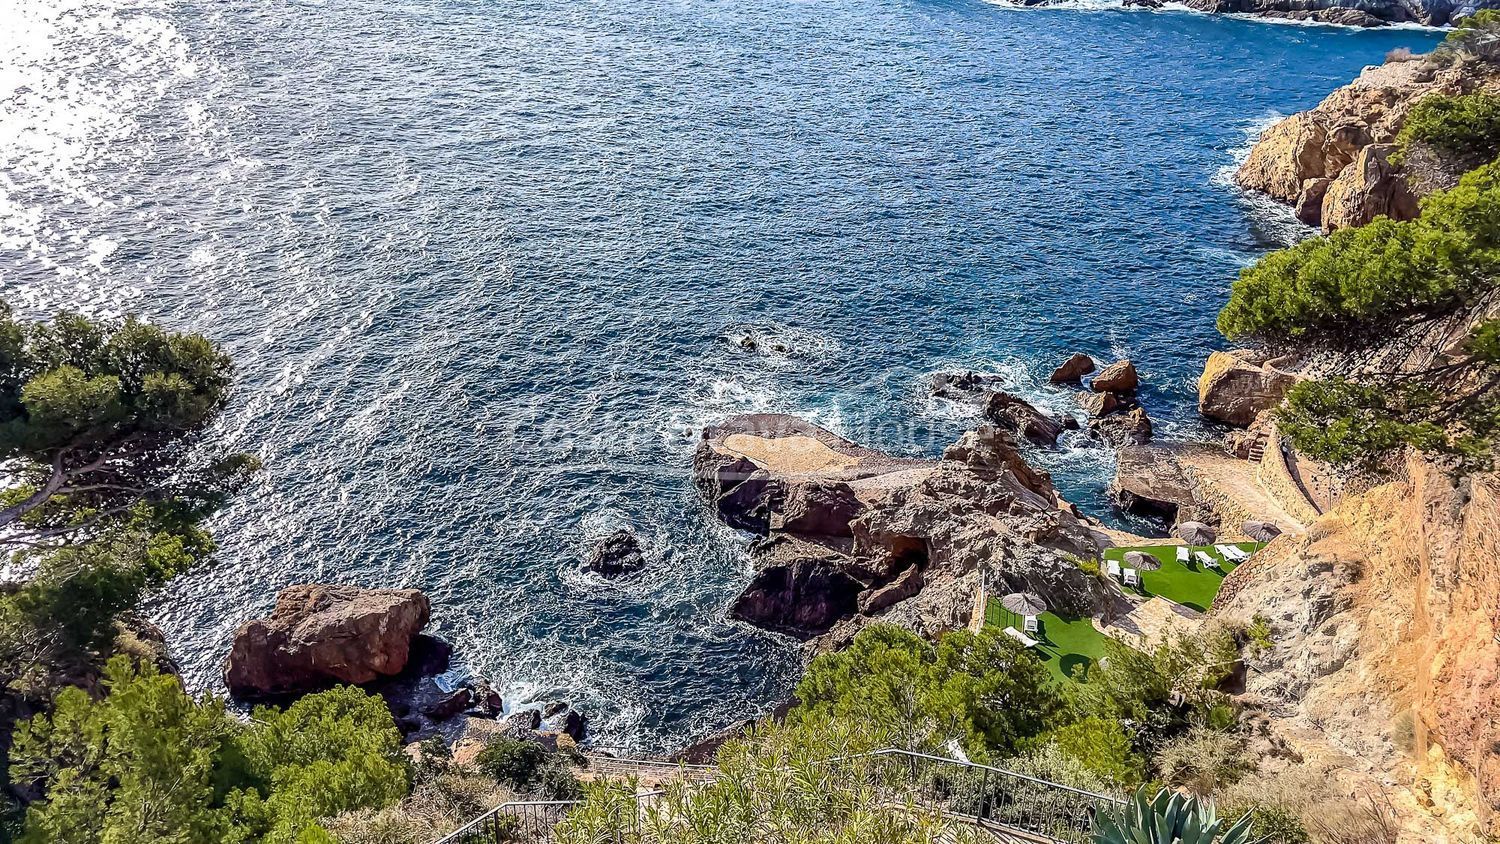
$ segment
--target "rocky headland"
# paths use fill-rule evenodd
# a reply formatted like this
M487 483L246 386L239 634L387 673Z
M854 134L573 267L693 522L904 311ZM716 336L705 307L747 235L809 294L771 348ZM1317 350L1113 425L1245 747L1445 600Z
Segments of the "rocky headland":
M900 459L851 443L811 423L785 414L735 417L705 430L694 461L695 482L722 520L757 535L750 548L756 574L731 608L735 618L811 641L813 648L837 648L874 620L898 624L928 635L968 624L980 578L990 575L1011 588L1036 590L1058 608L1091 615L1105 599L1098 582L1080 571L1075 559L1096 555L1099 543L1087 524L1059 497L1048 476L1026 464L1012 435L989 424L965 434L937 460Z
M1402 23L1412 23L1430 26L1447 26L1480 10L1498 7L1493 0L1339 0L1175 0L1183 6L1209 14L1235 14L1276 19L1364 27L1378 27ZM1167 0L1124 0L1123 6L1129 8L1161 9L1167 5ZM1017 0L1019 5L1028 6L1054 5L1064 0Z
M1445 67L1419 59L1394 60L1365 69L1356 80L1336 90L1315 107L1281 120L1263 132L1235 176L1236 184L1294 206L1299 219L1327 231L1363 225L1381 215L1401 221L1417 217L1419 200L1428 193L1453 187L1461 175L1483 161L1464 160L1417 146L1400 165L1393 161L1397 138L1414 103L1431 94L1459 95L1481 91L1500 91L1500 73L1486 63L1457 63Z

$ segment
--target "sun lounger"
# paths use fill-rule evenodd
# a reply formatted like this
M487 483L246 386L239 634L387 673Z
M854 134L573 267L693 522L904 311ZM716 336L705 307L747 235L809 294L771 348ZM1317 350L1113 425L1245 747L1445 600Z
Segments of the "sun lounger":
M1185 546L1179 546L1176 550L1176 560L1180 563L1187 563L1189 560L1189 549Z
M1194 555L1199 562L1203 565L1210 568L1219 569L1221 566L1218 560L1206 552L1200 551Z
M1008 626L1003 631L1006 635L1010 636L1029 648L1036 647L1040 644L1038 640L1032 638L1023 633L1012 626Z
M1250 554L1242 549L1235 546L1226 546L1226 550L1222 552L1224 556L1238 563L1242 562L1249 558Z
M1026 633L1030 634L1039 632L1039 617L1032 615L1028 615L1024 617L1024 622L1023 626Z
M1139 587L1141 582L1138 571L1132 568L1125 568L1122 573L1124 585Z
M1107 560L1106 573L1112 578L1117 578L1121 577L1121 566L1118 560Z

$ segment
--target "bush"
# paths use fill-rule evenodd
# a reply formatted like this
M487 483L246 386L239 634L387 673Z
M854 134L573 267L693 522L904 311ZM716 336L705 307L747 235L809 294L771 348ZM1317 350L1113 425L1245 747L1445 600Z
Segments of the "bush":
M1269 619L1261 614L1256 614L1251 623L1245 630L1246 636L1252 655L1259 655L1274 646L1274 642Z
M539 770L547 760L547 754L544 748L536 742L518 739L500 738L489 743L476 755L475 766L483 773L518 792L524 792L530 789L537 779Z
M1242 272L1217 320L1220 330L1231 339L1258 337L1280 341L1313 333L1330 335L1373 321L1449 311L1475 291L1492 287L1500 270L1500 162L1492 162L1465 175L1457 187L1424 197L1420 218L1400 223L1382 217L1363 227L1337 230L1327 237L1314 238L1270 254Z
M1425 451L1481 456L1487 449L1483 442L1465 437L1452 437L1441 424L1421 417L1444 407L1443 397L1417 380L1368 385L1339 377L1321 381L1302 381L1289 390L1284 405L1276 412L1281 433L1299 452L1326 463L1378 471L1385 456L1404 445ZM1485 439L1493 433L1493 427L1480 415L1472 418L1471 433ZM1486 407L1479 403L1473 409L1481 411Z
M1047 736L1060 754L1071 759L1115 790L1133 789L1147 780L1146 759L1133 751L1131 739L1119 722L1104 718L1086 718L1055 730Z
M877 746L883 738L855 721L805 721L799 724L767 725L752 737L727 743L717 755L717 778L699 785L669 784L661 796L640 804L629 786L605 784L589 787L586 800L555 829L558 844L723 844L727 842L858 842L862 844L936 844L941 841L971 841L959 824L945 820L938 812L902 804L909 785L907 764L885 765L882 759L856 758L830 762Z
M1016 642L991 628L977 635L964 631L949 632L935 645L902 628L876 624L860 632L848 649L814 658L795 693L800 705L791 714L798 719L853 721L908 749L944 751L956 740L974 759L1013 754L1025 741L1052 727L1065 706L1044 665Z
M406 794L408 783L396 728L382 700L347 686L303 698L284 711L260 707L248 726L229 717L219 699L188 697L175 676L161 675L149 664L136 669L126 657L114 657L105 669L107 694L97 701L75 687L59 693L51 714L19 724L11 756L15 781L42 786L47 796L28 807L22 842L118 840L307 842L327 840L317 821L348 810L389 806Z
M1483 91L1469 94L1453 96L1435 94L1424 97L1412 107L1397 138L1398 152L1395 161L1399 164L1412 144L1425 144L1450 155L1466 159L1490 159L1500 152L1500 96Z
M1214 796L1225 786L1236 782L1253 766L1245 754L1245 743L1240 737L1221 731L1195 727L1186 734L1167 743L1157 755L1157 766L1163 785L1174 788L1182 788L1201 796Z
M1462 19L1433 53L1434 61L1450 63L1467 60L1500 61L1500 10L1485 9Z

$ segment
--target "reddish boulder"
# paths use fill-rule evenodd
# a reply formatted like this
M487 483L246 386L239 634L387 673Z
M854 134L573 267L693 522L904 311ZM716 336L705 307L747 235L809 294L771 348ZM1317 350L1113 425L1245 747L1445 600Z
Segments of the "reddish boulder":
M429 620L431 603L419 590L380 590L341 585L301 584L281 590L271 617L248 621L238 629L225 668L225 683L236 696L261 697L310 691L340 683L359 684L399 674L407 666L413 639Z
M1079 382L1083 376L1095 371L1096 365L1094 361L1090 356L1080 353L1075 353L1062 364L1054 370L1049 379L1052 384L1066 384Z
M1138 389L1140 382L1137 372L1132 362L1127 359L1112 364L1101 371L1092 379L1090 386L1094 392L1131 393Z

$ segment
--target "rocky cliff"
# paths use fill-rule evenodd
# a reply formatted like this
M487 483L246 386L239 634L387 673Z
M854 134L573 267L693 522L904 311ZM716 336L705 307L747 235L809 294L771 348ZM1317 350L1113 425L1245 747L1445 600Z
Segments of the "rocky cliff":
M813 641L814 647L840 647L872 620L899 624L928 635L966 625L981 577L989 577L1011 589L1041 592L1052 607L1087 614L1104 600L1097 580L1084 574L1070 558L1094 556L1098 550L1089 527L1059 499L1049 477L1026 464L1010 434L989 425L965 434L936 461L894 458L857 445L803 420L779 414L735 417L706 430L695 460L695 480L723 520L760 536L750 547L755 573L730 612L741 620Z
M1251 659L1245 698L1264 718L1265 762L1261 772L1272 781L1293 769L1308 767L1347 795L1381 795L1390 799L1401 821L1403 844L1479 841L1500 831L1495 815L1500 808L1500 512L1500 477L1490 473L1456 480L1415 457L1406 464L1405 476L1349 497L1298 537L1279 540L1251 564L1237 571L1214 612L1246 620L1260 615L1270 622L1272 646Z
M1285 118L1264 131L1235 176L1236 184L1294 205L1299 219L1327 230L1363 225L1381 214L1397 220L1413 219L1418 213L1418 200L1429 192L1452 187L1475 162L1455 162L1417 149L1401 167L1391 161L1396 139L1413 104L1432 93L1454 95L1483 90L1500 91L1500 72L1490 65L1469 63L1440 67L1421 60L1407 60L1366 68L1355 81L1338 89L1312 109Z

